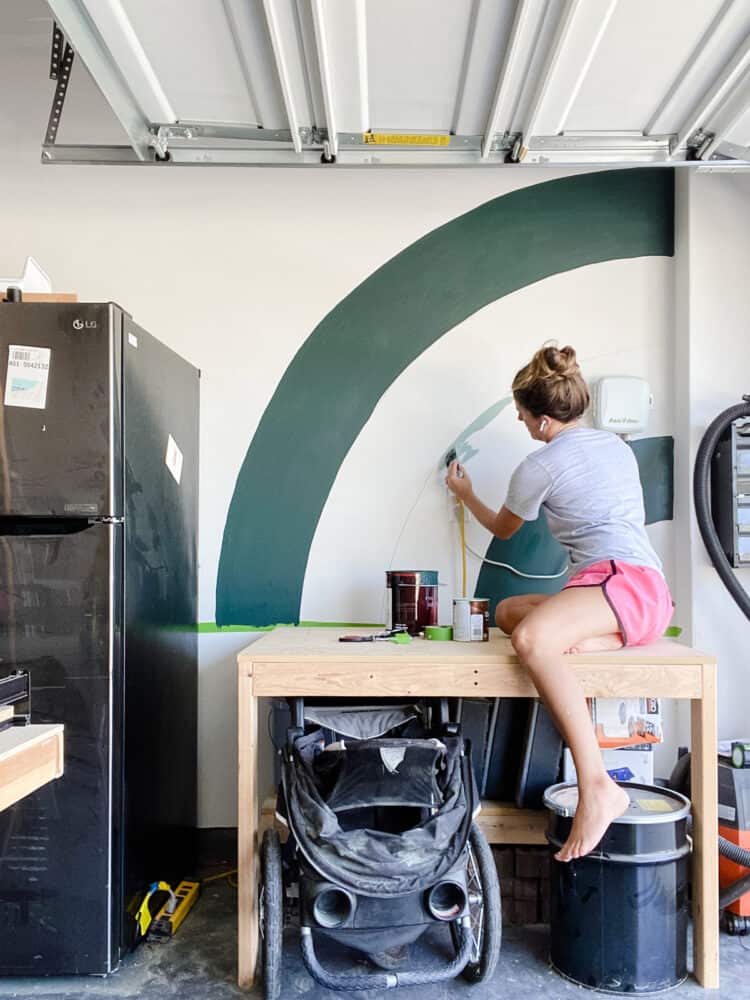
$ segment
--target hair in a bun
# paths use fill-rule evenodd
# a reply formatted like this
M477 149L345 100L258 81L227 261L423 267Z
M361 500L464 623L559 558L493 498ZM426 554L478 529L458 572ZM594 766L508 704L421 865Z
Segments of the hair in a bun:
M535 353L530 362L516 374L512 386L515 401L536 417L547 416L565 423L575 420L583 414L590 402L589 392L577 361L575 350L570 346L559 348L553 343L548 343Z

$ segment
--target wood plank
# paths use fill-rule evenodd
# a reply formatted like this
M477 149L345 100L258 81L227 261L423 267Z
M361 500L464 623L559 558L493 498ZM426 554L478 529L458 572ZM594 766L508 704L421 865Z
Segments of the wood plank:
M356 695L367 697L417 697L445 695L460 697L537 697L536 690L520 664L468 662L458 663L423 663L405 657L396 669L393 664L360 660L351 654L348 660L329 661L318 659L282 663L257 659L252 664L254 694L261 697L320 696L332 698ZM660 663L630 664L624 662L607 666L591 666L583 663L573 664L586 696L610 697L614 696L688 698L699 697L701 689L701 667L689 664L675 666Z
M252 678L241 672L238 685L238 964L238 977L240 988L252 988L255 979L259 940L257 902L258 870L258 813L259 799L257 773L258 722L258 704L252 690Z
M276 813L276 796L268 796L263 802L261 811L258 836L260 841L266 829L275 829L279 834L282 841L286 840L288 829L286 825L277 818Z
M537 845L546 845L546 833L548 816L546 810L530 810L520 809L511 804L494 802L487 800L482 803L482 808L476 821L490 844ZM275 828L284 840L288 832L287 826L275 816L276 799L272 796L264 800L261 813L260 826L260 836L267 828Z
M537 845L547 845L545 834L548 822L548 814L546 810L531 810L518 808L511 804L483 801L481 811L477 819L477 823L490 844Z
M694 968L696 980L707 989L719 988L719 891L717 831L718 813L717 732L716 666L712 662L703 667L703 698L691 702L691 793L693 820L693 913L694 935Z
M428 664L517 662L517 657L507 636L494 628L490 630L490 641L485 643L434 642L418 639L404 645L387 642L359 643L339 643L339 636L354 631L362 635L378 632L371 629L349 629L338 627L280 627L259 637L238 654L238 661L297 662L332 660L401 664L406 660ZM714 662L714 658L672 639L662 639L652 644L601 653L570 654L570 661L576 664L601 665L623 664L649 666L654 664L665 665L701 664Z
M0 733L0 810L5 809L50 781L60 777L63 772L63 725L30 725L10 728Z
M78 296L74 293L28 293L24 292L22 295L22 303L74 303L78 301ZM6 289L2 289L2 294L4 298Z

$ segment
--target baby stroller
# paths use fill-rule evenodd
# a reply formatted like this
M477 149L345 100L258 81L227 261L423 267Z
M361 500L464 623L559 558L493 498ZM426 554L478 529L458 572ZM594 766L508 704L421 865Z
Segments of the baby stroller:
M284 922L298 910L303 960L308 973L324 988L345 991L384 990L448 980L460 975L474 984L492 977L500 949L501 917L499 884L490 848L473 819L479 808L468 746L455 723L449 722L446 698L415 706L387 703L376 706L340 705L331 708L290 698L291 721L283 748L277 814L290 831L283 848L276 830L265 830L261 849L260 930L265 1000L276 1000L280 994ZM428 928L447 923L446 953L437 960L411 967L408 950ZM356 950L360 959L354 972L327 969L318 956L321 937ZM363 954L374 968L363 969Z

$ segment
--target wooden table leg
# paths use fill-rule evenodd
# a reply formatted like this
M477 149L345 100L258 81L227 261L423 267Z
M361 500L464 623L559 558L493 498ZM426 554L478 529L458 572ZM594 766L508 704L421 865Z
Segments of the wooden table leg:
M715 989L719 987L719 941L718 814L717 737L716 664L704 664L702 670L702 698L691 701L691 785L693 820L693 915L694 937L694 970L696 978L703 987Z
M252 689L252 677L240 673L238 691L238 939L238 983L241 988L252 988L255 979L259 937L257 898L258 872L258 792L257 771L258 705Z

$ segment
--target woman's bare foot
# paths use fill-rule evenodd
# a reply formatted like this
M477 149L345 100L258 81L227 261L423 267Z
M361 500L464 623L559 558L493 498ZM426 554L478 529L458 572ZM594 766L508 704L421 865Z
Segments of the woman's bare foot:
M589 854L601 840L610 824L625 812L629 805L630 800L626 791L619 787L606 773L592 785L587 786L585 795L579 790L579 800L569 837L555 857L557 861L566 862Z
M568 650L567 653L577 653L600 652L619 649L623 647L624 644L619 633L614 633L609 635L591 638L582 640Z

